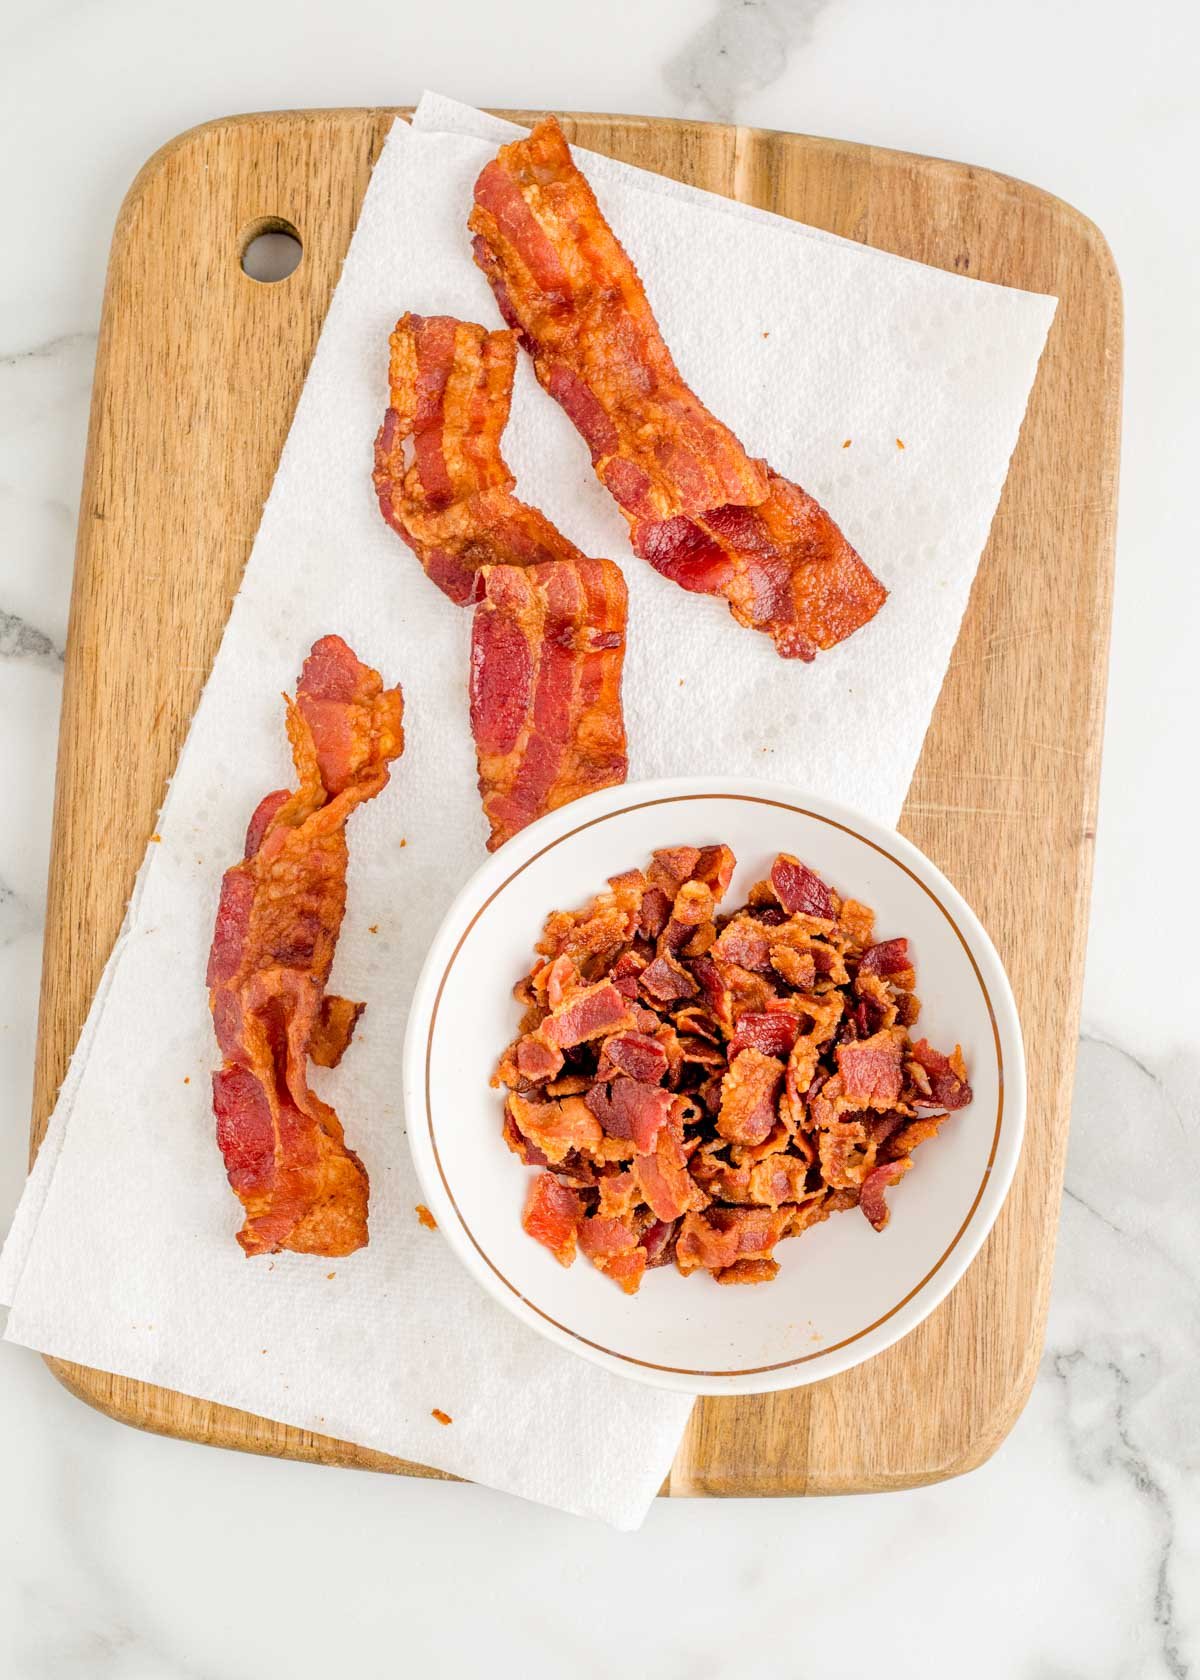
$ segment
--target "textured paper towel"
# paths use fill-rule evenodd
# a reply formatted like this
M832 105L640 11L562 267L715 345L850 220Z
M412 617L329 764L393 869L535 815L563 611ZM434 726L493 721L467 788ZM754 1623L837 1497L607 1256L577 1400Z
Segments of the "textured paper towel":
M403 1137L399 1062L407 1004L424 951L449 900L482 856L483 833L464 698L469 616L441 597L378 515L369 478L371 443L386 401L386 334L404 308L495 321L491 294L471 263L464 225L474 176L494 148L494 121L443 101L423 103L418 131L398 122L379 160L226 634L103 980L0 1265L9 1340L358 1442L627 1527L639 1522L672 1457L690 1402L619 1380L545 1343L484 1296L412 1213L419 1195ZM811 667L778 661L768 640L737 629L722 604L687 595L629 556L622 518L594 479L581 441L522 361L505 448L520 485L585 551L619 558L631 587L626 699L633 777L712 770L794 780L894 822L914 767L1020 425L1054 302L930 271L597 159L599 196L639 267L684 376L747 443L826 502L893 595L873 625ZM202 979L220 877L261 794L290 778L279 699L312 639L333 630L405 690L408 745L386 793L353 817L348 909L332 984L369 1005L353 1048L336 1072L313 1071L372 1173L371 1247L329 1264L290 1255L248 1264L231 1238L239 1217L216 1157L207 1090L214 1053ZM429 1417L436 1405L456 1420L446 1429Z

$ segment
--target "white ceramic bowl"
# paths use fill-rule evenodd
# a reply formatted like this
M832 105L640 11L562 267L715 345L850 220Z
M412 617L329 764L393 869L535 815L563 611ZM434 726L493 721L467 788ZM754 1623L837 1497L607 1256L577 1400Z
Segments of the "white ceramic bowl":
M461 1262L496 1299L538 1333L622 1375L660 1387L709 1394L762 1392L815 1382L860 1363L906 1335L943 1300L980 1248L1009 1189L1024 1132L1024 1053L1014 1001L998 956L978 920L948 881L909 841L832 802L773 784L708 777L614 787L553 813L511 840L479 869L454 902L430 950L415 992L403 1067L408 1134L426 1199ZM890 1193L891 1221L879 1234L853 1209L778 1247L781 1272L769 1285L730 1288L665 1267L646 1273L640 1292L630 1298L581 1257L567 1270L522 1230L520 1219L531 1175L501 1140L502 1096L488 1085L497 1057L514 1036L519 1012L510 988L527 971L543 919L551 909L580 907L616 872L645 864L655 847L729 843L739 863L724 906L737 907L780 850L800 856L841 892L876 908L878 937L908 936L923 1006L918 1031L946 1053L961 1042L975 1096L915 1158L914 1170Z

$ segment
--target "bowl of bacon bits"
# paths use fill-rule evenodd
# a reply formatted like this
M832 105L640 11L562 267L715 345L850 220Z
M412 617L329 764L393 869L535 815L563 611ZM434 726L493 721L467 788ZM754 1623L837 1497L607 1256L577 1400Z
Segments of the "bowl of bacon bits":
M942 874L906 840L853 812L782 786L711 780L616 786L553 813L509 841L466 885L434 941L415 995L405 1052L406 1122L425 1196L450 1244L484 1288L538 1332L624 1375L661 1386L707 1393L757 1392L814 1382L872 1356L915 1327L946 1295L980 1247L1004 1200L1019 1153L1024 1117L1024 1062L1017 1012L998 955L972 912Z

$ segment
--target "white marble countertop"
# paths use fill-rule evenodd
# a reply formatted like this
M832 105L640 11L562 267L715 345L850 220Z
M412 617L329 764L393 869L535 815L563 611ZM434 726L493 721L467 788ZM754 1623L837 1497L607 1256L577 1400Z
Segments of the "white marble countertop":
M1197 967L1195 721L1200 700L1195 459L1200 449L1200 254L1194 209L1200 118L1194 87L1200 15L1187 0L1147 0L1134 14L1115 0L1014 0L1000 11L980 0L614 0L580 9L544 0L434 7L405 0L160 4L137 0L10 0L0 32L0 198L9 257L0 276L0 756L5 790L0 829L0 1233L23 1182L58 707L87 404L107 245L120 197L142 161L169 136L211 116L270 107L407 103L427 84L475 102L727 118L963 159L1029 179L1078 205L1108 236L1124 281L1127 313L1127 419L1104 782L1074 1126L1046 1351L1034 1398L1001 1452L973 1476L916 1493L820 1502L659 1502L640 1535L624 1536L479 1489L357 1475L209 1451L124 1430L76 1403L24 1349L0 1348L0 1674L19 1680L237 1680L263 1674L515 1672L599 1676L629 1663L658 1676L974 1676L979 1680L1174 1677L1200 1672L1200 1237L1194 1212L1200 1135Z

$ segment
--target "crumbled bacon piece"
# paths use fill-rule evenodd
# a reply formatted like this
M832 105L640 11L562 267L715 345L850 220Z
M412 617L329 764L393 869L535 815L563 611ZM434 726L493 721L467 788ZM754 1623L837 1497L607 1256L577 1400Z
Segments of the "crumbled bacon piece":
M903 1080L901 1064L904 1034L893 1029L886 1029L870 1037L837 1047L836 1057L845 1096L854 1107L888 1108L899 1099Z
M807 492L748 455L730 431L712 416L681 378L659 331L635 267L612 233L554 118L547 118L526 137L503 147L478 177L470 219L475 259L491 286L501 314L532 356L538 380L565 410L588 445L594 469L631 524L631 546L657 570L689 591L724 596L737 622L770 634L781 656L807 659L840 641L874 617L887 594L824 509Z
M615 1279L626 1293L637 1293L647 1262L646 1250L639 1245L636 1234L625 1220L592 1215L584 1219L579 1229L579 1245L595 1266Z
M771 942L767 929L751 916L738 916L732 919L719 934L712 949L716 956L752 971L764 971L770 967L772 957Z
M666 1124L671 1111L671 1094L659 1086L647 1084L633 1078L617 1078L607 1085L599 1083L593 1086L584 1101L608 1137L631 1140L639 1154L651 1150L660 1129Z
M864 951L858 970L860 976L872 974L891 981L901 989L910 990L915 982L915 975L908 953L908 942L906 938L896 938L869 947Z
M561 1265L570 1266L575 1258L577 1237L584 1210L578 1194L560 1183L550 1172L543 1172L533 1181L522 1219L524 1229L551 1252Z
M704 1269L722 1285L771 1281L778 1273L774 1246L856 1206L878 1230L888 1219L885 1190L909 1170L913 1150L936 1135L947 1114L923 1112L937 1086L958 1107L971 1098L960 1048L949 1057L909 1040L905 1020L916 1018L911 959L905 939L873 942L874 913L855 899L842 900L811 868L784 854L739 910L717 917L736 862L727 846L661 848L645 868L616 875L588 907L547 917L534 968L513 992L526 1011L523 1034L502 1056L495 1082L510 1086L502 1133L510 1150L543 1173L530 1204L540 1240L568 1261L575 1244L629 1294L637 1291L646 1270L672 1262L682 1274Z
M404 744L400 688L385 690L379 674L359 662L342 639L329 635L315 643L302 670L295 701L288 701L288 731L299 782L297 792L272 792L261 802L248 827L244 860L224 873L207 976L214 1028L224 1061L212 1082L217 1135L230 1183L247 1214L238 1240L247 1255L289 1250L333 1256L347 1255L367 1243L368 1177L359 1157L346 1146L338 1116L308 1088L307 1061L333 1068L345 1052L363 1005L325 994L346 902L346 821L355 807L380 793Z
M818 874L793 856L781 853L776 859L771 870L771 883L784 909L790 914L800 913L823 920L836 921L837 912L830 889Z
M657 1039L635 1031L614 1034L604 1041L602 1054L612 1069L633 1079L653 1084L661 1082L668 1070L668 1055L662 1043Z
M663 952L643 972L640 978L640 985L644 992L660 1003L667 1003L695 995L699 988L694 977L668 954Z
M780 1271L779 1263L771 1259L738 1260L733 1264L714 1273L716 1283L724 1285L755 1284L773 1281Z
M776 1099L785 1068L778 1059L753 1048L746 1048L732 1057L723 1081L721 1108L717 1123L719 1134L732 1142L755 1144L762 1141L770 1131L776 1119Z
M729 1055L734 1056L743 1049L752 1047L771 1057L788 1057L795 1043L800 1024L797 1016L781 1011L772 1011L759 1014L746 1012L740 1016L729 1046Z
M863 1179L859 1206L876 1231L882 1231L889 1221L890 1212L885 1195L886 1189L897 1183L912 1166L911 1157L902 1157L876 1167Z
M967 1106L972 1100L973 1095L968 1080L960 1046L956 1046L951 1056L947 1057L936 1051L924 1038L911 1047L911 1058L927 1073L929 1088L928 1094L937 1106L950 1110L954 1110Z

